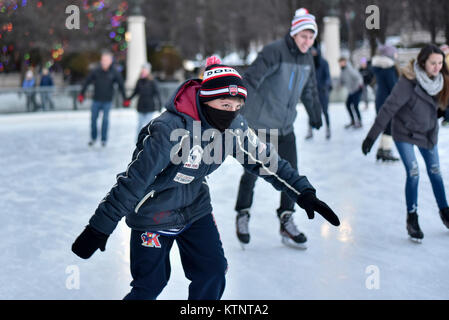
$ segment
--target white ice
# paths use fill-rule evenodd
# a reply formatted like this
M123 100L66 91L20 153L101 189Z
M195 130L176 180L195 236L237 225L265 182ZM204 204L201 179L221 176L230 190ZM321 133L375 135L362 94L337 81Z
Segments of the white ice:
M380 164L375 161L376 144L367 158L361 153L361 143L374 118L374 106L362 112L365 127L358 131L344 129L348 116L343 104L331 104L330 110L333 139L325 141L324 130L316 131L313 141L304 141L307 119L304 109L300 106L295 128L297 137L300 173L306 175L317 190L317 195L336 211L342 223L338 229L319 216L310 221L298 206L294 221L308 237L308 250L296 250L282 245L275 211L279 203L279 193L261 178L257 181L250 225L251 243L244 252L235 237L235 217L234 206L242 167L230 157L209 179L215 216L229 265L224 299L449 299L449 231L442 224L422 159L418 153L420 168L419 211L420 223L425 235L422 245L409 242L405 227L406 212L404 194L405 172L402 164ZM73 241L84 228L100 201L115 182L115 175L125 169L131 158L136 131L137 116L134 110L113 110L111 114L109 145L104 149L99 146L88 149L89 111L0 115L0 299L121 299L130 291L129 250L129 229L123 220L109 239L105 253L98 251L88 260L79 259L69 250ZM176 246L171 252L172 272L170 282L159 299L186 299L189 282L184 276ZM449 180L449 129L441 127L439 143L441 166L447 189Z

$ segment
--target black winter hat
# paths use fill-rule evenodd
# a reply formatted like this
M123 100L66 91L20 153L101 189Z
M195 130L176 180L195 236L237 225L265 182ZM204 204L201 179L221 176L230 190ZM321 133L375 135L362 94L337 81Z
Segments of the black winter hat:
M238 72L234 68L227 66L221 64L221 60L215 56L207 58L206 64L206 68L203 76L202 83L199 95L199 98L202 103L222 97L239 97L246 101L247 91L243 83L242 78Z

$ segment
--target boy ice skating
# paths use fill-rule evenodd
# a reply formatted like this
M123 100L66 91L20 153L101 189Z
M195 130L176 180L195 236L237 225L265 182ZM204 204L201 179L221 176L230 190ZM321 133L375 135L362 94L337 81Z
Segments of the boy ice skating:
M177 242L185 275L190 282L188 299L220 299L224 290L227 264L212 213L211 199L205 177L218 168L227 155L243 160L242 165L253 174L260 175L277 189L285 192L305 210L311 220L315 210L334 225L339 226L339 219L329 207L315 197L315 190L305 177L300 175L268 145L262 144L248 127L246 120L238 113L248 95L241 77L235 69L220 64L219 59L209 58L203 80L196 79L188 80L180 86L166 106L167 110L148 124L141 130L131 162L126 171L117 176L117 182L99 205L86 228L73 244L72 251L87 260L98 248L104 252L107 238L113 231L122 217L126 217L127 224L132 229L130 246L131 258L132 290L124 299L155 299L167 284L170 274L169 254L174 241ZM276 164L277 170L272 171L272 163Z

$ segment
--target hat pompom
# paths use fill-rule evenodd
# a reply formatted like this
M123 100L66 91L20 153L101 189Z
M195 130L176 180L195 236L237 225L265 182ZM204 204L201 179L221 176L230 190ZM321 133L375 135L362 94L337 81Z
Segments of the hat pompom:
M295 13L295 16L302 16L310 13L309 12L306 8L299 8L301 9L297 9Z
M216 56L211 56L206 59L206 67L217 64L221 64L223 62Z

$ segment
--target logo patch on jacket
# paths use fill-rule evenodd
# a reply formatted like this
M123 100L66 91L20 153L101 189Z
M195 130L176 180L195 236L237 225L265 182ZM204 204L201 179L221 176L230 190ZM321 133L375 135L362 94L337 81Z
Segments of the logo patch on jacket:
M184 184L188 184L192 182L195 178L194 176L191 176L183 174L179 172L178 172L173 180L176 182Z
M190 151L189 154L187 162L184 165L185 168L196 169L198 169L201 162L203 153L203 149L198 145L194 145Z
M159 239L158 239L160 235L156 233L148 232L146 232L141 235L142 242L142 246L146 247L150 247L161 248L161 245Z

